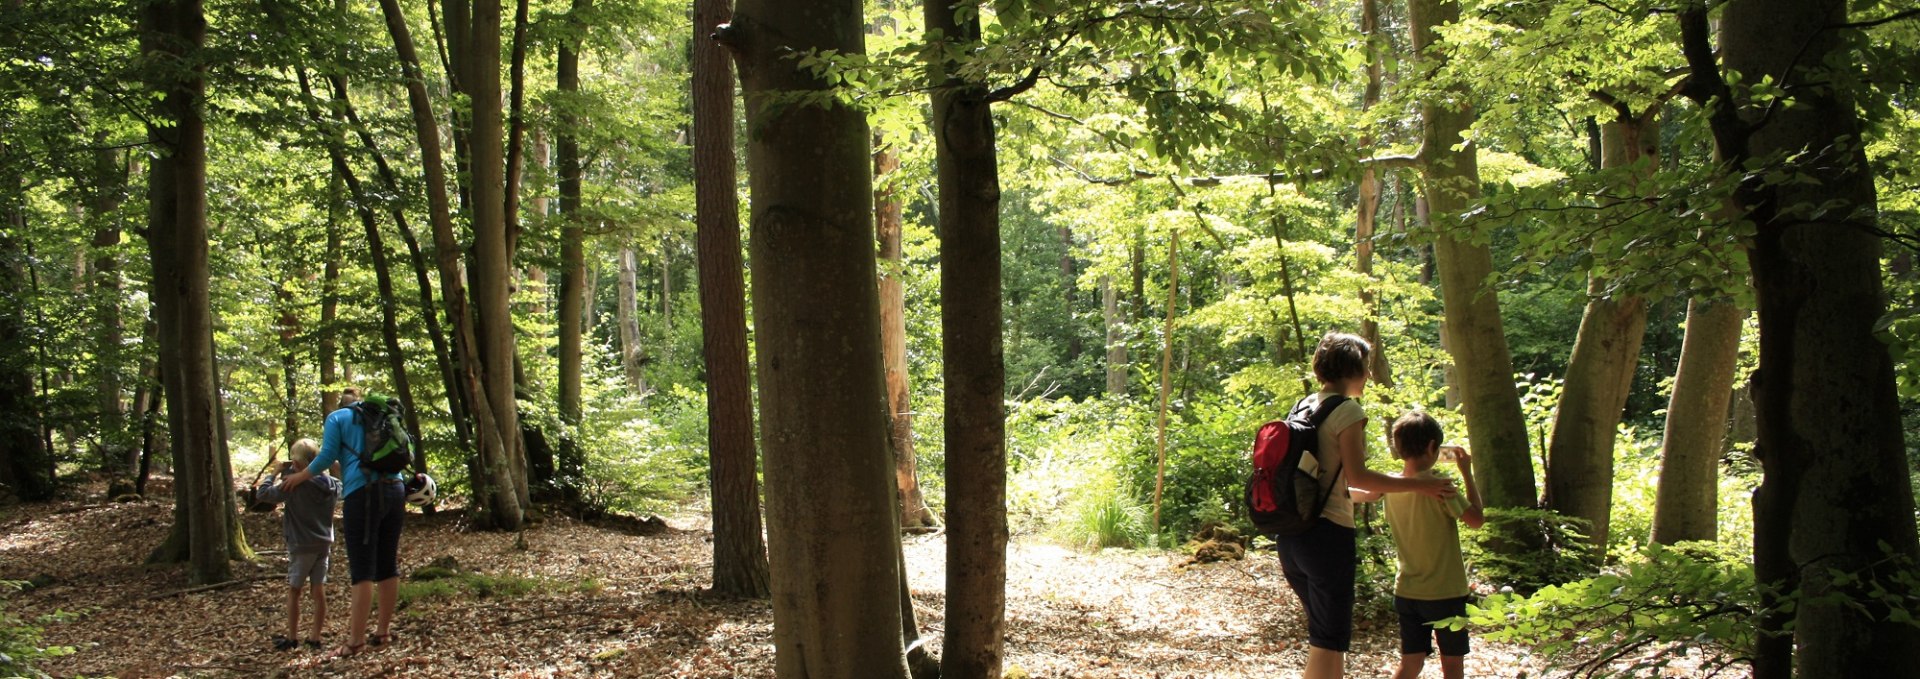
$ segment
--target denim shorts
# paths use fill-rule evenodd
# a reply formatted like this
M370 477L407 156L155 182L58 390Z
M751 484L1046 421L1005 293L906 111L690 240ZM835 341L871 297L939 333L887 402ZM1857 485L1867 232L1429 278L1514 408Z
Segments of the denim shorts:
M1299 598L1308 615L1309 645L1346 653L1351 643L1357 561L1355 528L1343 527L1322 516L1304 534L1276 537L1283 574L1288 584Z
M342 523L349 563L350 582L356 584L366 581L383 581L397 577L397 551L405 515L405 491L401 482L384 480L366 485L344 499Z
M294 589L310 585L319 587L325 584L330 563L330 552L326 551L289 554L289 564L288 585Z

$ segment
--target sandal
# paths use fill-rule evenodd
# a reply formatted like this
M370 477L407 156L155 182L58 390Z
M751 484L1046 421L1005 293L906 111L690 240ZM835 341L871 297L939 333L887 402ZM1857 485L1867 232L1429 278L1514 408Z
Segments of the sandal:
M377 634L369 635L367 642L371 647L379 647L389 645L395 642L395 635L390 632Z
M300 644L299 640L276 634L271 637L273 648L278 651L287 651L297 648Z
M326 656L330 659L344 658L360 654L367 644L363 643L361 644L349 644L337 647Z

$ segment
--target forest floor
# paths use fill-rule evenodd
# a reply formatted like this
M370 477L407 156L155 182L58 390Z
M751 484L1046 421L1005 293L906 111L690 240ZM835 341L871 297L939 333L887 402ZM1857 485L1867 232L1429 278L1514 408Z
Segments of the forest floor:
M162 483L145 502L108 503L101 497L0 509L0 580L51 576L53 581L6 598L8 612L27 620L63 611L45 630L46 643L77 647L73 654L42 667L55 676L165 677L394 676L423 677L769 677L773 666L771 609L765 601L725 601L704 595L712 559L705 515L667 516L665 527L640 535L557 517L518 534L463 530L461 511L409 515L401 551L403 576L451 556L463 570L492 576L407 584L392 646L337 660L312 651L274 652L268 637L285 629L285 566L277 513L245 513L246 538L262 554L255 562L235 564L238 585L188 592L183 566L143 567L144 556L164 538L171 517L170 493ZM1303 612L1279 578L1277 562L1269 551L1244 560L1185 567L1178 552L1110 550L1089 553L1018 536L1009 547L1007 668L1038 677L1296 677L1305 661ZM936 649L942 628L944 540L937 535L908 537L905 550L920 627ZM1386 618L1361 621L1347 668L1353 677L1387 676L1398 659L1394 622ZM1468 666L1470 677L1525 677L1525 652L1477 642ZM343 639L348 602L343 549L335 548L329 586L329 644ZM1431 662L1425 676L1440 676Z

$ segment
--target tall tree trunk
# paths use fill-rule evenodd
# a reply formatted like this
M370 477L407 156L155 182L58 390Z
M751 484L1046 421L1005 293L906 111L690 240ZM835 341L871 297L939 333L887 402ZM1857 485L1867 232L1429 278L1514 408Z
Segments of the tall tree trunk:
M280 440L283 445L289 445L299 438L300 410L301 393L298 384L298 352L301 329L298 311L290 281L282 281L275 284L275 297L281 311L276 323L280 342L281 374L273 381L282 398L283 436Z
M1376 318L1378 314L1375 292L1370 284L1373 279L1374 236L1380 203L1380 185L1375 168L1370 165L1362 169L1357 189L1355 242L1356 270L1369 285L1361 290L1361 300L1367 314L1361 324L1361 335L1373 348L1370 357L1373 380L1391 388L1393 382L1391 370ZM1381 95L1383 63L1382 52L1388 47L1387 36L1380 33L1378 0L1362 0L1362 33L1367 41L1367 82L1363 92L1362 110L1366 111L1377 105ZM1374 141L1370 131L1362 134L1360 147L1371 150Z
M1113 397L1124 397L1128 392L1129 362L1124 327L1125 319L1119 307L1119 294L1110 277L1102 275L1100 282L1105 333L1106 359L1105 363L1106 393Z
M531 504L527 483L527 463L520 434L515 375L516 339L510 309L511 259L507 205L504 126L499 73L495 66L500 60L501 0L477 0L473 4L473 21L465 59L468 77L463 82L471 97L470 170L473 267L469 274L477 323L476 348L481 357L482 381L502 443L501 458L488 463L505 465L507 486L489 491L511 494L513 498L497 500L496 504L516 504L523 510ZM502 528L517 528L519 522L502 517Z
M149 127L149 139L160 151L149 182L150 223L148 232L158 317L163 372L166 377L171 440L176 469L176 507L173 531L151 559L158 562L186 561L191 583L217 583L232 578L230 559L248 557L233 506L232 479L224 459L220 396L214 362L206 213L206 134L199 107L204 98L204 78L196 71L174 71L155 76L154 88L164 94L158 106L161 118L169 124ZM150 4L142 19L143 52L160 53L195 64L207 29L199 0L175 0Z
M1071 227L1062 222L1057 228L1057 233L1062 250L1059 259L1059 272L1061 276L1068 335L1068 345L1065 360L1070 363L1078 360L1084 349L1079 324L1072 321L1078 299L1077 273L1073 256L1073 239Z
M460 248L455 237L437 127L408 29L397 0L381 0L382 11L407 79L407 90L425 179L443 299L449 321L454 324L454 349L466 402L476 420L474 429L478 453L476 471L472 479L479 508L486 514L476 523L511 530L521 526L526 508L515 493L508 444L517 447L520 438L517 426L503 427L500 409L512 415L511 398L499 409L482 384L480 360L476 353L476 332L468 308L460 270ZM509 391L512 387L510 356L504 377ZM495 61L497 57L497 5L495 9ZM496 300L504 305L504 294Z
M765 467L769 553L771 558L776 672L781 679L904 679L907 674L899 599L899 564L889 557L899 539L883 411L885 407L873 248L869 131L864 112L836 103L792 105L775 99L797 93L825 93L829 83L798 66L790 55L820 50L863 55L862 3L857 0L742 0L733 21L720 31L720 39L737 53L746 104L752 229L749 240Z
M889 440L894 459L895 483L899 501L901 527L908 530L938 526L938 519L926 504L918 483L912 425L913 417L908 375L904 310L902 231L903 227L903 208L893 174L899 169L899 155L885 143L882 135L876 135L874 159L875 187L875 216L880 276L878 280L881 338L888 404Z
M1470 243L1462 229L1436 223L1435 254L1442 290L1445 324L1467 418L1476 471L1487 505L1499 507L1533 506L1537 500L1526 426L1521 409L1496 291L1484 285L1493 270L1488 246ZM1480 196L1476 143L1463 143L1462 133L1471 128L1476 116L1463 91L1445 88L1421 102L1423 148L1421 152L1426 195L1437 222L1458 219ZM1414 48L1420 60L1430 62L1440 59L1434 49L1438 28L1458 20L1459 4L1450 0L1409 0L1409 20Z
M344 182L337 171L332 171L328 189L328 216L325 228L321 298L321 311L317 331L317 359L319 363L320 411L323 417L338 408L341 377L338 371L338 308L342 247L341 224L347 203L344 193Z
M1717 540L1719 463L1724 447L1724 434L1737 366L1740 338L1746 312L1730 300L1696 299L1689 301L1682 349L1667 415L1652 531L1653 542L1671 545L1685 540Z
M729 0L695 0L692 57L692 95L698 268L704 363L708 393L707 415L713 524L713 582L716 593L762 599L770 593L768 561L763 540L744 308L745 297L738 215L735 145L734 86L728 54L710 36L731 18Z
M102 469L119 479L125 479L133 470L124 463L124 451L131 449L126 422L126 408L122 378L124 330L121 315L123 286L117 249L122 239L117 213L123 203L127 186L128 170L114 150L101 149L94 152L93 184L91 200L91 214L95 224L90 244L93 257L91 298L98 335L94 348L98 406L101 413L100 430L102 434L101 455ZM94 137L96 145L105 146L107 135L103 131Z
M525 67L527 50L528 0L516 0L513 33L509 61L509 83L504 168L504 186L502 191L503 239L507 265L512 271L521 229L520 214L521 191L525 154L523 143L526 127L524 111ZM495 80L493 87L497 88L497 73L488 60L486 68Z
M647 391L642 368L644 353L638 321L638 270L637 254L630 246L619 249L619 275L615 309L619 336L622 368L629 388L636 395Z
M567 480L565 495L575 495L573 481L585 466L579 438L584 418L582 395L584 311L586 304L584 280L586 275L584 218L582 214L582 171L578 134L582 123L567 106L558 113L555 162L559 175L562 256L558 322L559 326L559 409L564 430L558 453L559 477ZM560 43L558 50L557 87L562 96L575 96L579 89L578 64L582 35L577 33ZM584 31L581 15L590 10L591 0L574 0L567 19L577 31Z
M1612 500L1615 439L1633 380L1647 321L1647 302L1642 296L1609 294L1607 279L1590 276L1587 302L1564 377L1564 384L1548 447L1546 504L1550 509L1590 521L1589 540L1604 549L1608 538ZM1621 195L1632 195L1657 165L1657 130L1649 130L1651 117L1622 112L1620 119L1601 126L1602 169L1642 168L1628 178ZM1595 251L1596 259L1615 254Z
M1884 588L1903 593L1885 550L1909 561L1919 556L1910 476L1890 355L1872 329L1886 311L1880 264L1876 195L1850 88L1862 86L1824 65L1857 63L1863 38L1846 27L1848 4L1839 0L1757 0L1727 5L1721 19L1725 66L1749 83L1771 78L1792 93L1792 106L1752 103L1747 118L1725 107L1739 101L1722 82L1715 93L1720 103L1709 112L1717 147L1735 177L1747 173L1749 161L1807 153L1792 170L1807 181L1743 184L1734 196L1756 230L1749 252L1758 308L1760 359L1756 384L1759 437L1756 450L1765 474L1755 497L1755 569L1762 582L1784 578L1804 594L1793 614L1796 662L1762 651L1755 664L1756 677L1784 676L1794 666L1805 679L1920 676L1920 627L1890 619L1869 594ZM1680 13L1693 80L1715 71L1707 42L1705 9Z
M942 58L928 65L932 91L931 126L936 143L939 215L948 510L946 629L942 657L942 676L951 679L996 679L1003 666L1007 528L1006 517L1005 371L1003 356L1000 199L995 130L985 86L964 79L957 65ZM954 46L972 45L981 39L980 2L925 3L927 31L939 31Z

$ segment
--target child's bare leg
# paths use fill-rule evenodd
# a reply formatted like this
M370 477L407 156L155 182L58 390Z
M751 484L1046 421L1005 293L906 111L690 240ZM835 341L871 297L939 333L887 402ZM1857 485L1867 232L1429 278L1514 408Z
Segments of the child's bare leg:
M324 585L312 585L314 609L314 617L310 639L317 641L323 639L326 626L327 610L327 601Z
M1464 656L1460 656L1440 655L1443 674L1446 679L1463 679L1464 675Z
M391 621L397 606L398 577L383 580L377 583L379 598L376 634L385 635L389 633Z
M1404 654L1400 656L1400 664L1393 675L1393 679L1417 679L1421 672L1428 657L1426 653Z
M301 597L303 593L303 587L294 586L288 589L288 626L285 638L297 640L299 636L299 625L301 618Z

